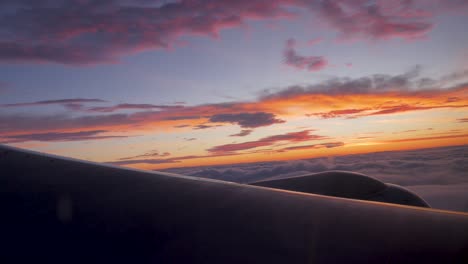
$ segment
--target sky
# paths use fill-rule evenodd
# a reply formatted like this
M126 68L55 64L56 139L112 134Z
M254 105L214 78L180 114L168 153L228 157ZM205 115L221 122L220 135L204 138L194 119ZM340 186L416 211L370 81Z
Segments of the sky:
M213 0L153 1L145 0L0 0L0 143L59 155L144 169L152 169L327 157L392 150L407 150L468 144L468 5L467 0L347 0L241 0L237 1Z

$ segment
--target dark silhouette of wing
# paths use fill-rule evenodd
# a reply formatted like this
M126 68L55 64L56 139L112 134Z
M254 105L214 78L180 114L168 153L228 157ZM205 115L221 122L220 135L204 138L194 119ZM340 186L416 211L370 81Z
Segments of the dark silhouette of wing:
M386 184L374 178L358 173L342 171L326 171L328 172L315 173L302 176L254 182L251 185L282 189L287 190L331 196L371 201L375 201L398 204L425 207L431 207L423 199L414 193L400 186L392 184Z
M231 183L163 173L129 169L64 158L0 146L0 263L467 263L468 241L468 215L463 213L340 198Z

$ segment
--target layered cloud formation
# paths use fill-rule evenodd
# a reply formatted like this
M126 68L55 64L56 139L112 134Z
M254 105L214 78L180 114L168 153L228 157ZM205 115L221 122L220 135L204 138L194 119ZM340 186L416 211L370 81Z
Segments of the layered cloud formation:
M215 36L223 29L243 26L247 21L256 20L293 18L299 15L294 10L303 10L319 17L329 26L340 33L341 38L381 39L398 38L412 39L422 37L433 28L433 17L449 10L466 10L468 5L466 1L420 0L407 1L401 0L396 1L294 0L260 0L238 1L184 0L179 1L97 0L92 1L70 0L35 1L31 0L7 0L0 3L0 60L20 62L50 62L76 65L117 62L124 55L173 46L180 36L189 35ZM291 56L291 62L311 68L319 67L322 62L299 56Z
M335 77L313 85L292 86L280 89L264 91L255 101L245 102L230 102L190 106L177 104L171 105L161 105L124 103L116 105L104 106L105 100L99 99L65 99L15 103L0 106L6 109L13 109L27 107L40 107L46 105L61 105L66 108L67 112L51 115L36 115L33 111L29 113L0 112L0 138L9 137L19 134L78 132L91 130L122 131L145 131L164 128L181 129L208 129L220 126L236 125L244 129L252 129L284 123L288 119L294 117L304 117L324 119L339 118L352 119L440 109L465 109L468 105L468 86L466 73L456 73L436 79L420 78L420 66L413 69L400 75L377 74L356 79ZM89 105L97 103L101 106ZM463 122L463 118L455 121Z

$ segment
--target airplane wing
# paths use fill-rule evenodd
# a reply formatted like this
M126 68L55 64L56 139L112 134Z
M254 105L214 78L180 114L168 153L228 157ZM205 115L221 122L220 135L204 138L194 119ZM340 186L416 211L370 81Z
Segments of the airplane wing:
M425 207L430 207L426 201L414 193L407 189L397 185L382 182L371 177L358 173L342 171L328 171L326 172L316 173L295 177L286 178L261 181L250 183L252 185L309 193L338 197L362 200L375 201L398 204Z
M163 173L117 167L38 153L5 146L0 146L0 263L468 263L468 214L427 208L335 197L267 187L241 184Z

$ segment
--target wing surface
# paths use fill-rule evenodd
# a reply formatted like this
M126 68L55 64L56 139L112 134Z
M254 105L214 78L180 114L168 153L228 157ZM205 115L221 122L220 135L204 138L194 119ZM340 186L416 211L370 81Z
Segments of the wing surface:
M467 263L468 241L468 214L341 198L225 182L163 173L129 169L48 155L4 146L0 146L0 263Z

